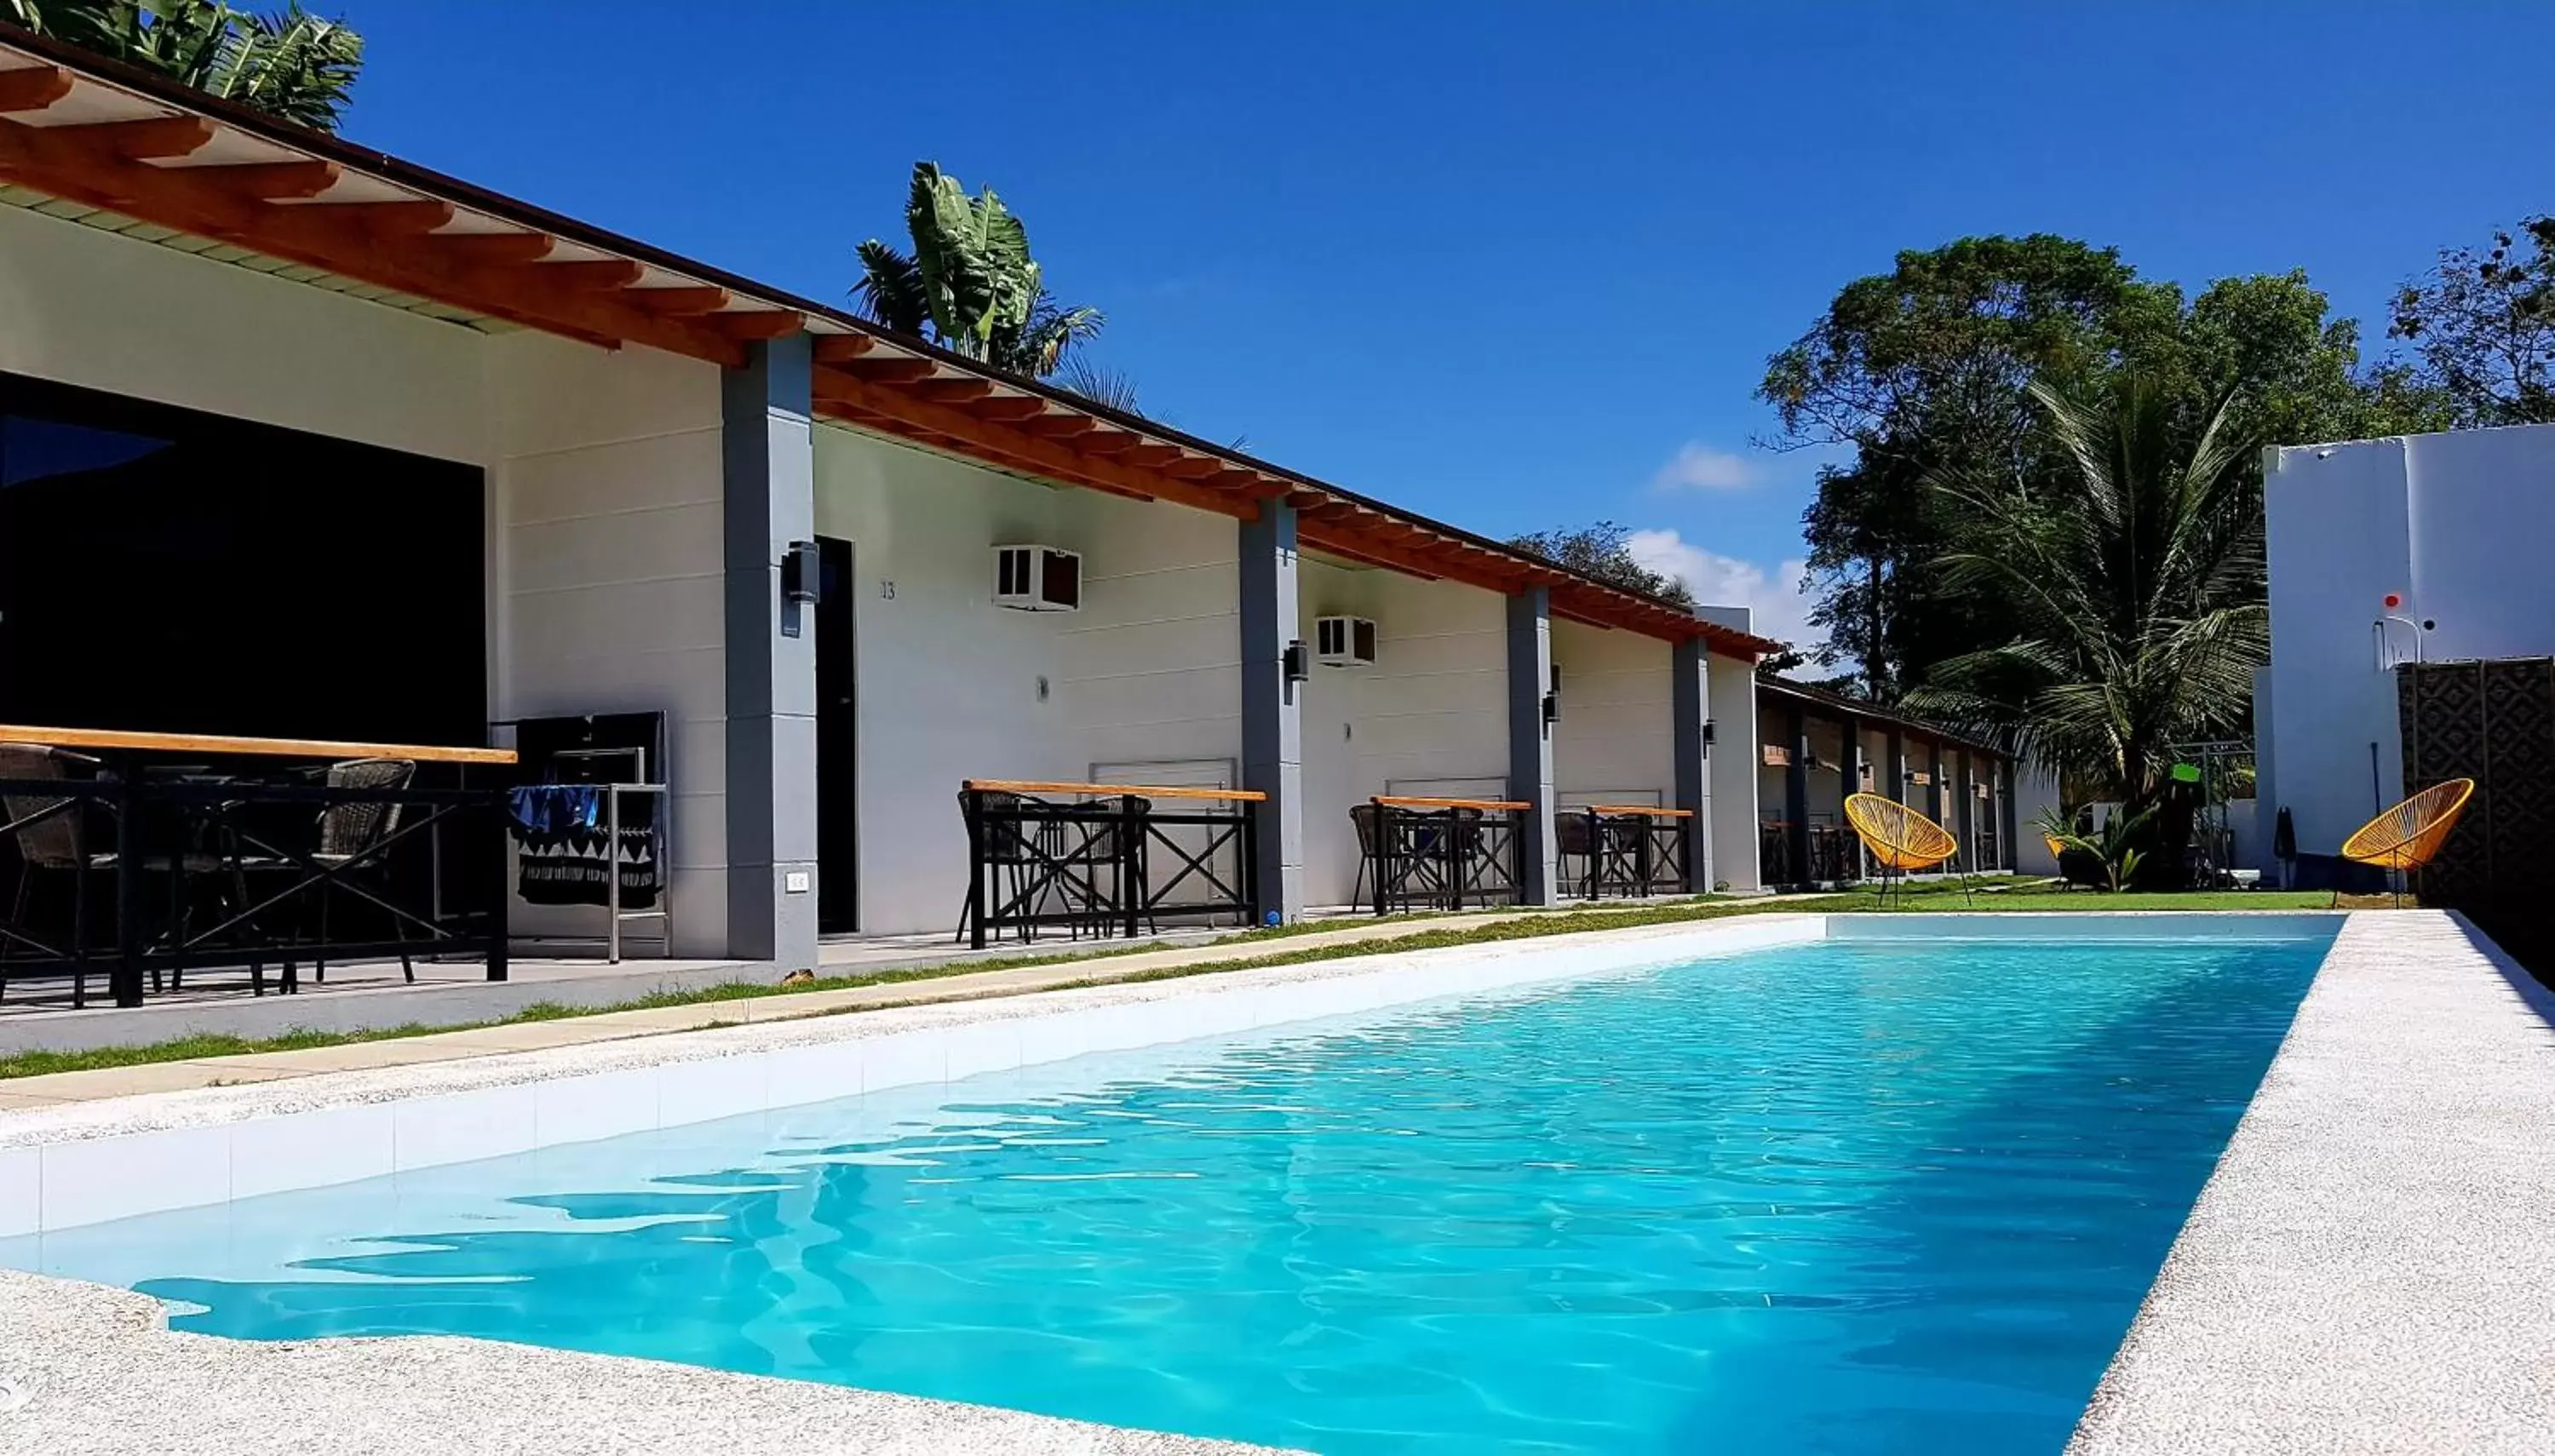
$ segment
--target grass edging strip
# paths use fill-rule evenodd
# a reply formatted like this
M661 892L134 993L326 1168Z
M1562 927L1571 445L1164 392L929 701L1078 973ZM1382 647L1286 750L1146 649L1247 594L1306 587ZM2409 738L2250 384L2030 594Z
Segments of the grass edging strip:
M1189 948L1147 944L1050 954L992 958L814 980L793 985L739 981L586 1008L540 1001L503 1018L456 1024L414 1024L340 1031L289 1031L266 1038L202 1032L156 1042L65 1051L31 1050L0 1056L0 1082L58 1073L339 1046L597 1016L941 980L981 973L1095 962L1169 950L1203 950L1350 928L1376 921L1308 921L1236 933ZM1212 973L1269 968L1355 957L1776 912L1833 913L1875 910L1871 893L1852 891L1779 901L1708 900L1617 909L1543 908L1484 924L1300 947L1253 957L1205 960L1114 976L1101 974L1038 989L1071 989L1113 984L1139 984ZM2276 892L2155 895L2023 892L1983 895L1978 910L2291 910L2308 908L2298 895ZM1958 885L1911 888L1904 905L1913 911L1964 909ZM810 1019L887 1009L883 1004L810 1010ZM1417 926L1446 915L1398 917ZM947 1000L981 999L961 993Z

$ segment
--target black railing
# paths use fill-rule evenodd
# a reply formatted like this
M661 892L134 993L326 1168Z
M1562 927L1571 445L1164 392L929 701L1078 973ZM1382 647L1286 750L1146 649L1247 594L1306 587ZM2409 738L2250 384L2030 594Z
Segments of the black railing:
M1810 880L1822 884L1847 882L1862 878L1860 840L1848 826L1830 823L1812 823L1809 830Z
M1562 878L1584 899L1631 898L1683 893L1687 888L1687 814L1667 811L1598 806L1562 809L1555 818Z
M1256 828L1260 796L1213 790L1138 789L1095 799L1056 802L1027 790L970 784L959 793L969 846L969 883L959 935L980 950L1007 930L1029 940L1045 928L1063 928L1076 937L1143 934L1166 919L1211 919L1229 915L1246 925L1259 923ZM1085 794L1103 786L1050 785L1048 791Z
M1515 903L1520 899L1522 804L1506 801L1379 797L1353 811L1363 851L1359 900L1380 914L1422 909L1452 910Z
M462 953L482 955L491 981L508 977L503 789L338 786L277 776L158 774L146 770L125 776L0 781L0 842L15 852L18 879L10 912L0 920L0 998L17 982L68 979L74 1008L87 1006L90 977L103 973L115 1005L141 1006L146 987L182 989L188 970L246 969L252 991L265 993L268 967L280 968L279 989L298 991L303 964L323 980L328 963L400 958L413 980L413 958Z
M1759 849L1762 883L1768 887L1842 883L1868 878L1860 840L1847 825L1814 821L1805 827L1807 864L1797 864L1790 823L1780 820L1763 820L1760 825Z
M1769 888L1799 884L1802 878L1793 865L1792 846L1789 823L1781 820L1760 820L1759 851L1761 885Z

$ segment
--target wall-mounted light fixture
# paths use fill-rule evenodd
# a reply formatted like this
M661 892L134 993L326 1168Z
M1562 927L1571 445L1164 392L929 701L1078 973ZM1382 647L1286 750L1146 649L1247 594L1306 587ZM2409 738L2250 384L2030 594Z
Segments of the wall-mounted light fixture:
M781 612L781 632L784 637L795 638L801 635L801 617L804 608L819 599L821 574L818 546L812 541L794 541L786 546L780 560Z
M812 541L796 541L788 546L781 559L782 594L785 602L795 604L813 603L818 599L820 578L818 546Z
M1557 663L1549 666L1548 688L1541 701L1541 712L1542 720L1547 726L1556 724L1561 714L1561 667Z
M1300 683L1308 681L1310 661L1305 644L1300 639L1290 641L1283 650L1282 657L1283 676L1288 683Z

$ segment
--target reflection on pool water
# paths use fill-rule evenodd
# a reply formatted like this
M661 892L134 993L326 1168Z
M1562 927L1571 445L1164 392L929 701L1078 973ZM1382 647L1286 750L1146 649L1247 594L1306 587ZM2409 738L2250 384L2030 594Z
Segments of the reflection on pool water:
M1831 941L1123 1054L0 1243L0 1262L123 1283L181 1302L180 1328L251 1338L443 1332L672 1360L1337 1453L2057 1452L2275 1048L2326 945L2324 941Z

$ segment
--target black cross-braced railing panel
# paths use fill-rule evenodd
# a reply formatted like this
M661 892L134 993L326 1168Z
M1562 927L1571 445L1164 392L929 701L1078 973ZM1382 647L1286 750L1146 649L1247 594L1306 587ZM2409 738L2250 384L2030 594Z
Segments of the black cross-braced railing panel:
M90 976L103 972L118 1006L141 1005L147 985L181 986L189 970L244 967L261 993L269 966L281 967L281 989L296 989L302 964L322 975L329 961L475 953L484 957L489 979L506 979L508 887L503 882L504 789L424 787L408 782L347 786L246 775L145 773L0 782L0 844L16 862L15 895L0 925L0 994L31 981L69 979L73 1007L86 1005Z
M1365 836L1364 901L1379 914L1425 909L1453 910L1518 903L1521 879L1519 858L1522 841L1521 810L1508 807L1476 807L1459 804L1401 804L1379 798L1368 805L1370 834Z
M1026 939L1044 929L1063 929L1077 937L1144 934L1164 920L1232 918L1246 925L1260 922L1256 868L1258 800L1238 797L1206 808L1130 792L1099 800L1057 801L1015 792L967 788L959 795L969 846L969 882L959 934L980 949L1008 930Z

